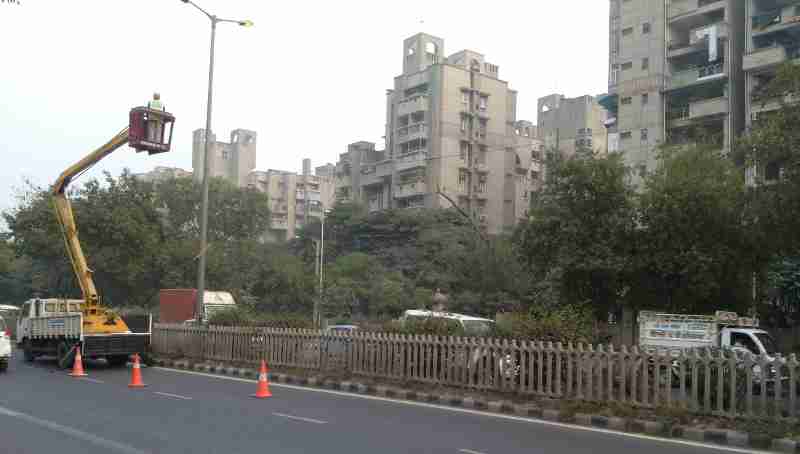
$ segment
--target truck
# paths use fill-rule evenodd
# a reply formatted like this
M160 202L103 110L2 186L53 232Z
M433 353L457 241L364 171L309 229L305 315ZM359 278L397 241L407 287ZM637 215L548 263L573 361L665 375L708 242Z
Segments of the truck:
M771 360L778 354L775 342L768 332L758 328L758 319L738 316L736 312L716 311L714 315L691 315L662 313L651 311L641 311L638 318L639 328L639 346L646 350L665 353L676 356L682 351L700 348L711 347L751 353L755 355L764 355Z
M67 196L69 184L90 168L126 144L138 152L146 151L151 155L169 151L175 117L165 111L151 109L147 107L135 107L129 111L127 126L110 140L61 173L50 190L55 214L61 231L67 254L82 295L80 300L36 297L25 302L19 315L17 341L22 348L26 361L33 361L37 356L56 353L60 367L68 367L78 348L86 358L104 357L112 364L124 364L130 355L136 353L145 354L150 344L150 333L133 333L120 316L102 304L101 296L92 277L93 271L89 266L78 237L78 231L71 204Z
M195 306L197 298L197 289L162 289L159 293L159 322L164 323L195 323ZM207 320L214 314L220 311L230 309L236 306L235 300L229 292L221 291L205 291L203 301L203 319Z

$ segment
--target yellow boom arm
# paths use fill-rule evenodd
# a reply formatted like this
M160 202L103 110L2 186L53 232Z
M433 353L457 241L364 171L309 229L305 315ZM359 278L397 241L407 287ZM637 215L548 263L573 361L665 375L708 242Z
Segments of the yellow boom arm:
M82 292L85 303L83 308L84 322L84 332L96 334L108 334L129 332L127 325L110 311L101 308L98 293L92 277L92 271L89 267L79 241L77 229L71 205L66 196L66 190L72 179L127 143L129 138L128 128L126 128L107 143L64 171L55 182L52 193L56 217L61 228L67 252Z

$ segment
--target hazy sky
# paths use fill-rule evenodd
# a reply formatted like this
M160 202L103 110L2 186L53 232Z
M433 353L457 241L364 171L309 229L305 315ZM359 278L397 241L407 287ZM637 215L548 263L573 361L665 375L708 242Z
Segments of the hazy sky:
M380 143L385 121L385 92L402 69L402 40L421 31L444 38L446 56L466 48L482 53L500 68L500 77L519 92L518 118L535 121L537 98L556 92L570 97L607 91L608 26L608 0L452 1L296 1L196 0L199 5L222 17L254 20L255 28L220 23L217 33L213 129L219 139L227 139L233 128L254 129L258 134L257 169L300 170L302 157L310 157L314 166L335 161L348 144L362 139ZM126 126L128 109L146 102L154 90L160 91L166 108L177 117L172 153L155 156L138 155L127 147L116 152L82 178L97 176L105 169L117 175L125 167L141 173L161 164L191 169L191 131L204 126L210 25L205 15L178 0L21 0L21 5L0 4L0 38L2 42L0 82L0 210L12 207L14 190L26 178L48 185L66 168Z

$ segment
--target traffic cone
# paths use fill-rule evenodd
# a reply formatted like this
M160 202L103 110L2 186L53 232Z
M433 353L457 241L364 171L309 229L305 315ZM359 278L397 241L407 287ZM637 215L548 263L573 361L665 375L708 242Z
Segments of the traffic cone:
M84 370L82 362L81 350L80 346L76 346L76 353L73 366L73 370L69 375L73 377L83 377L87 376Z
M272 396L269 387L267 375L268 375L267 370L266 362L262 359L258 380L257 392L252 397L263 399L264 398L268 398Z
M129 385L130 388L140 388L147 386L142 382L139 355L134 353L133 358L131 381Z

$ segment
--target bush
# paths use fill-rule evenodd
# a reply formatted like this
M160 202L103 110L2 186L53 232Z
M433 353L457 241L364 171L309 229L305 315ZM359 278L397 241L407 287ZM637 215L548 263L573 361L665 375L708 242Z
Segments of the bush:
M368 331L397 334L414 335L456 336L465 336L463 330L458 322L454 320L429 317L428 318L410 319L403 322L396 320L386 321L379 325L371 324Z
M518 312L501 314L498 317L495 336L524 340L549 341L566 343L571 342L576 343L580 342L589 343L594 341L593 331L594 321L591 309L583 305L574 305L570 304L547 310L541 307L535 307L525 313Z
M237 307L237 308L221 311L213 314L209 321L209 325L220 326L255 327L279 328L284 329L290 328L295 329L313 329L313 321L309 317L300 314L282 313L278 314L270 313L260 313L247 308Z

